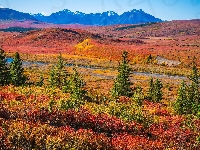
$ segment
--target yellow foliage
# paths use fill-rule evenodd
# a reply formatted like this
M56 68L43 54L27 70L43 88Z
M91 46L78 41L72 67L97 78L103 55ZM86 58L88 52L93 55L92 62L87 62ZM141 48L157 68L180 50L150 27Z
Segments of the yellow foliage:
M95 46L92 44L91 45L91 40L89 39L85 39L84 41L76 45L75 46L76 49L82 51L86 51L91 49Z

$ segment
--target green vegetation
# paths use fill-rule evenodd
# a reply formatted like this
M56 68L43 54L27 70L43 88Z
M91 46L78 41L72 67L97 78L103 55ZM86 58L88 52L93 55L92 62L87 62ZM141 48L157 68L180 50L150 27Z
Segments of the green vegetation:
M10 86L6 84L0 86L0 147L3 149L120 149L192 149L199 149L200 139L199 133L200 129L199 120L199 94L198 69L194 64L190 78L191 83L183 81L178 91L178 96L174 107L179 116L174 112L165 94L166 91L174 96L176 92L175 87L166 81L167 85L163 89L163 84L160 80L151 78L149 82L149 88L147 82L148 78L140 77L139 80L145 80L145 82L137 83L138 76L134 76L135 87L131 90L131 81L129 80L130 70L128 63L128 52L123 52L122 57L122 61L119 65L117 77L112 88L112 84L111 79L107 80L92 78L91 82L91 76L84 76L84 80L76 68L66 67L61 55L59 56L57 61L52 70L45 68L38 69L33 67L21 69L21 60L17 52L13 61L10 66L14 69L14 66L20 70L20 74L15 71L10 70L18 76L17 81L25 75L33 75L29 79L35 82L32 84L18 83ZM0 73L5 66L9 66L5 61L5 56L1 50L0 57L1 62ZM105 87L107 93L102 93ZM83 81L87 80L87 85ZM98 84L100 90L96 88ZM106 82L110 81L109 86ZM85 70L81 67L81 71Z
M128 62L128 52L124 51L122 55L122 61L118 68L118 70L119 74L118 74L116 79L115 79L113 88L111 92L112 92L112 96L115 97L126 96L130 97L133 93L131 87L130 88L131 83L129 79L131 69L130 68L128 64L129 60Z
M66 85L67 83L68 74L65 69L65 64L62 58L62 57L61 53L58 57L58 60L56 65L54 66L52 66L52 67L49 74L50 78L49 76L49 82L51 87L57 87L61 89L65 86L68 86Z
M136 89L135 89L132 97L134 101L135 101L137 105L141 106L143 101L145 98L143 91L143 89L139 86L137 86Z
M70 98L76 100L83 100L84 96L86 92L86 90L85 92L82 88L84 87L85 83L81 78L79 73L78 73L76 68L73 68L74 72L71 76L70 79L69 84L70 94L71 94Z
M200 117L200 100L199 83L199 77L198 70L195 63L193 63L192 72L189 78L191 82L191 84L190 85L186 85L184 81L182 83L178 91L178 95L177 100L174 105L175 109L178 114L192 114L196 115Z
M6 59L4 53L4 52L0 47L0 85L2 85L3 86L8 84L9 80L9 69L6 64Z
M36 85L42 87L44 84L44 78L42 74L41 74L38 82L36 82Z
M160 102L162 99L162 95L163 95L162 91L163 85L161 81L157 79L156 80L154 83L153 78L151 78L149 82L148 97L147 95L148 100L152 101L153 102Z
M20 56L18 52L16 52L14 58L12 63L11 61L10 68L10 82L11 84L16 86L20 86L24 85L27 79L27 78L24 74L24 69L22 67L22 59L21 61Z

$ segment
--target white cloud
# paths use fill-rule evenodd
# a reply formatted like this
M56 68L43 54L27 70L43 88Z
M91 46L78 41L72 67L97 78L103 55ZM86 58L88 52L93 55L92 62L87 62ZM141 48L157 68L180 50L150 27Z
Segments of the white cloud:
M4 7L0 5L0 8L4 8Z

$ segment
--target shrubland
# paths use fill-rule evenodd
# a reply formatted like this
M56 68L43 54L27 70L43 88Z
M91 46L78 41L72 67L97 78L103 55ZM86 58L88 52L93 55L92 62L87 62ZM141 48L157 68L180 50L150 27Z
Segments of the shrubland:
M57 60L52 66L51 64L41 67L33 66L22 68L19 53L16 53L13 63L7 66L3 51L2 50L0 60L0 73L10 74L4 77L9 77L15 73L13 64L18 64L19 70L15 78L3 81L0 87L0 147L3 149L199 149L200 145L200 126L199 111L200 105L198 81L199 71L194 62L189 79L182 82L178 81L172 79L171 83L166 79L151 78L130 74L131 69L128 52L124 51L117 70L94 70L72 66L65 66L65 55L58 55ZM114 75L112 78L102 79L110 75ZM100 76L93 76L100 73Z

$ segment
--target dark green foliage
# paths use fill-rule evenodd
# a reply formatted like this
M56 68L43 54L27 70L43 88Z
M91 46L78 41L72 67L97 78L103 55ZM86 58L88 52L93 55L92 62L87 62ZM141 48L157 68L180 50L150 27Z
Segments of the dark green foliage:
M82 103L83 102L78 100L72 99L68 100L61 100L60 103L60 108L64 110L74 109L78 109Z
M122 55L122 61L120 65L119 64L118 73L119 73L117 77L114 82L114 88L113 86L111 93L112 91L112 96L115 97L126 96L130 97L133 93L131 87L130 88L131 83L129 79L130 72L131 70L128 64L129 63L128 58L128 52L124 51Z
M191 106L190 102L187 97L187 88L188 88L186 84L185 85L185 81L182 81L182 82L178 90L178 94L176 102L174 106L177 113L180 114L187 114L191 112L191 107L189 106Z
M189 79L193 82L198 86L199 82L198 80L199 76L197 67L195 62L193 62L192 72L190 76L189 75Z
M48 110L51 112L52 111L54 106L56 103L54 99L54 96L51 96L48 107Z
M161 81L157 79L156 80L154 86L154 90L153 101L156 102L160 102L161 99L162 101L162 96L163 94L161 89L163 88L163 85Z
M56 75L55 66L52 66L52 67L49 73L49 82L51 87L57 87Z
M70 79L69 83L70 95L71 93L70 98L73 100L83 100L84 96L86 93L87 92L82 89L84 87L85 83L80 76L80 74L78 73L76 68L73 68L74 72L71 76Z
M77 68L73 68L74 72L71 76L68 84L68 91L70 94L70 99L68 100L61 100L60 105L61 109L66 109L64 110L73 109L71 108L77 109L79 108L82 103L83 105L83 98L85 97L86 93L86 92L83 88L85 84L83 80L81 78L79 74L76 69Z
M162 91L163 85L161 81L157 79L156 80L154 83L153 78L151 78L149 82L148 97L147 95L148 100L155 102L160 102L162 99L162 95L163 95Z
M44 79L42 75L41 74L38 82L36 82L36 85L42 87L44 83Z
M198 81L199 77L198 70L196 66L196 64L197 63L193 62L192 72L190 76L189 75L189 79L190 79L192 83L191 84L188 88L188 98L191 102L192 114L199 115L200 117L200 99L199 84L199 79Z
M10 68L10 82L11 84L16 86L20 86L24 85L27 79L25 75L24 74L24 69L22 67L22 59L21 61L20 56L18 52L16 52L14 58L12 63L11 61Z
M147 56L146 61L147 65L149 63L152 63L154 57L150 54L150 55Z
M153 96L154 88L154 84L153 79L152 77L149 81L149 88L147 94L149 95L147 96L148 100L152 100Z
M9 82L9 70L6 64L6 59L4 53L4 52L0 47L0 85L2 85L3 86L8 84Z
M191 114L195 115L200 116L200 100L199 83L198 79L199 77L198 70L195 63L193 63L192 72L189 78L191 80L191 84L187 86L186 86L184 82L181 85L178 91L178 96L176 101L174 105L175 111L179 114Z
M57 87L61 89L64 87L62 86L65 86L67 82L67 79L68 75L64 67L65 67L65 64L62 58L62 57L61 53L58 58L58 61L56 65L54 66L52 66L52 67L49 74L50 78L49 76L49 82L51 87Z

